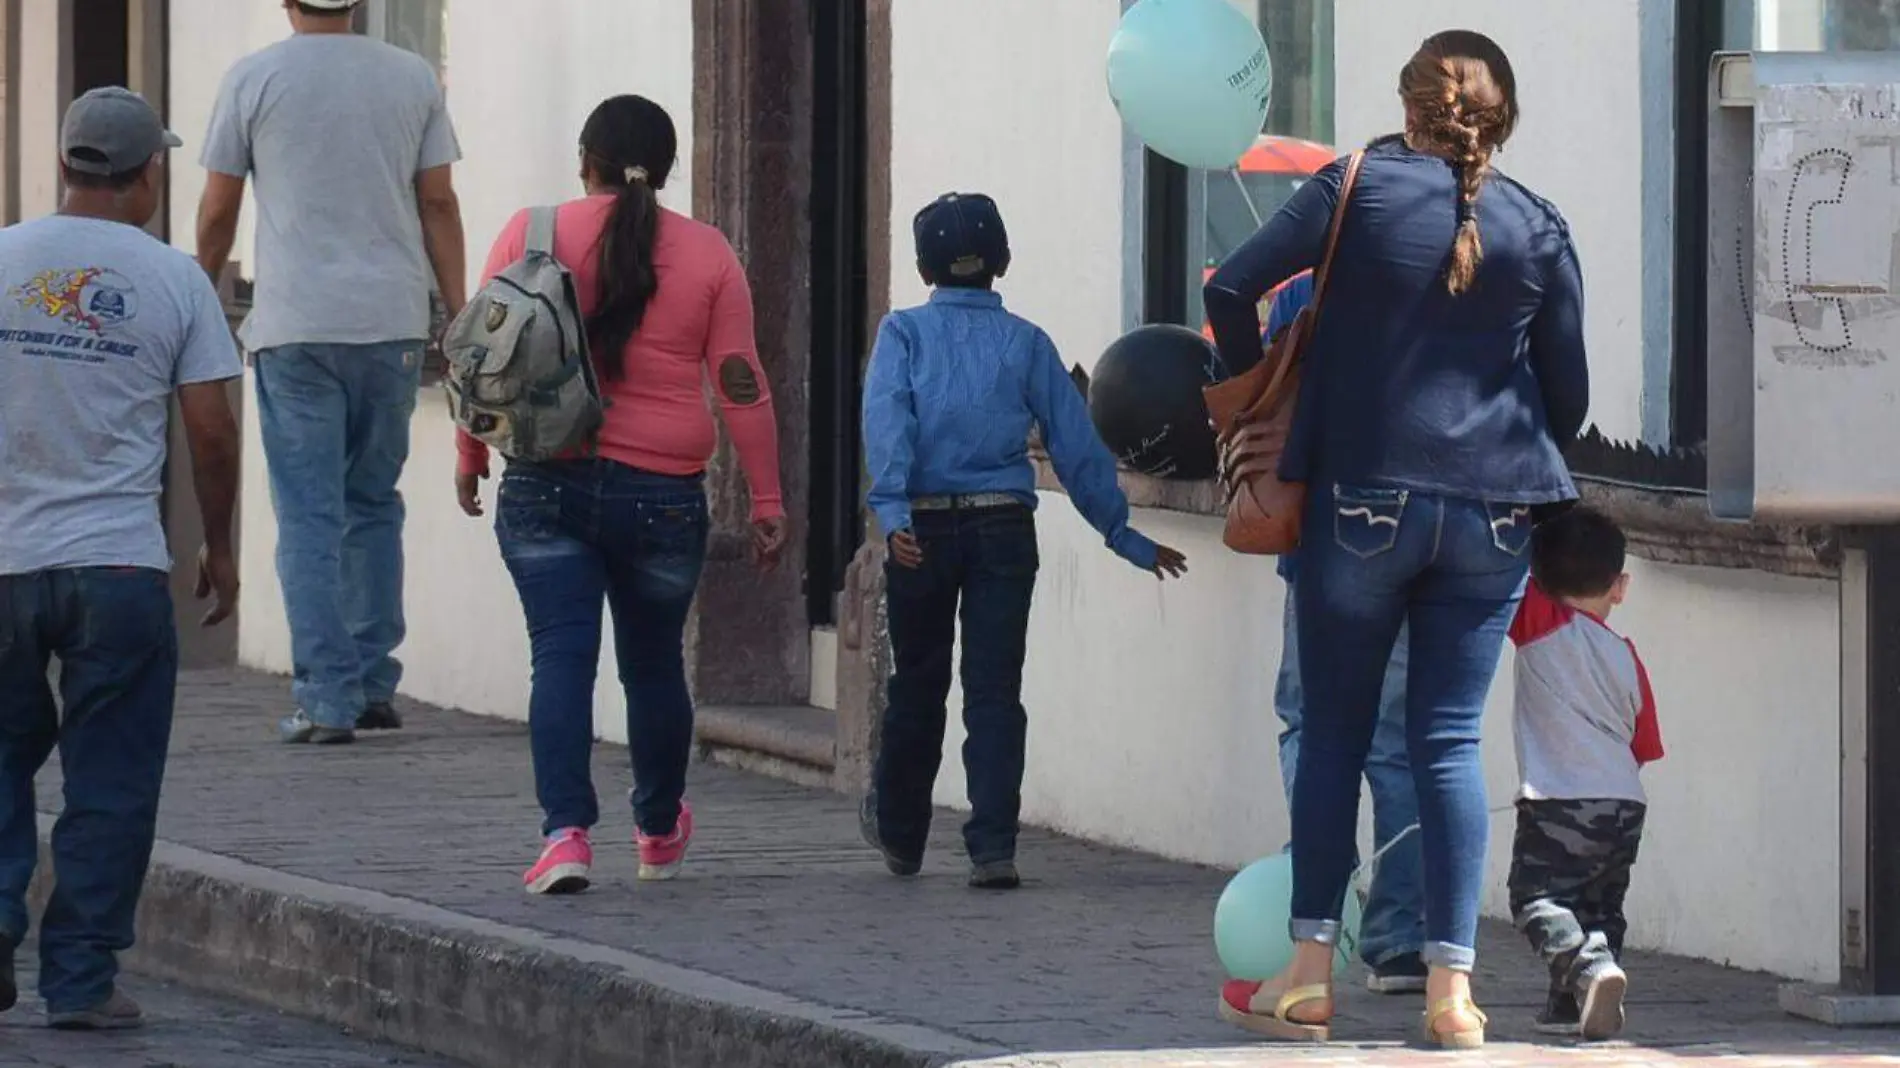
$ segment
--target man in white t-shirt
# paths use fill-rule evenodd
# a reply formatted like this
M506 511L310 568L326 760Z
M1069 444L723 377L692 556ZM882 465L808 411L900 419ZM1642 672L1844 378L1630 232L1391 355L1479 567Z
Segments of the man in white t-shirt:
M205 541L199 556L198 596L217 596L205 625L221 622L235 608L238 584L231 535L241 438L225 390L242 366L217 295L192 259L141 230L158 209L165 151L179 143L144 99L122 88L89 91L70 106L61 131L64 201L58 214L0 230L0 1011L17 1000L12 954L28 933L27 893L38 855L33 778L57 745L64 775L63 810L50 837L55 879L40 925L40 991L53 1027L79 1029L136 1027L140 1008L115 988L116 953L133 945L135 912L149 859L172 722L178 655L160 499L172 397L176 397L189 446ZM47 677L53 660L60 664L57 699Z
M451 316L462 307L465 287L463 233L449 171L460 155L437 74L420 56L351 32L352 0L284 0L294 35L240 60L224 77L200 158L208 173L198 221L198 260L215 279L228 261L247 179L255 181L257 262L253 308L239 335L254 358L257 408L278 526L277 565L291 635L295 710L279 725L287 742L348 743L357 729L393 729L402 725L391 704L402 670L393 653L403 639L403 500L397 485L407 458L435 287Z

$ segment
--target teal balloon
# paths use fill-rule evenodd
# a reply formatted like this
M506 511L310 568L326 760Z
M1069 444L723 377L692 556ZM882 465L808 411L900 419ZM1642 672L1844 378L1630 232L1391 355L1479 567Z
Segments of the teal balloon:
M1260 136L1271 96L1271 61L1265 41L1254 23L1227 0L1139 0L1124 15L1107 54L1107 79L1110 96L1124 121L1153 151L1189 167L1213 169L1231 168Z
M1292 962L1293 946L1289 931L1293 879L1291 854L1283 851L1250 864L1234 876L1218 899L1214 917L1214 935L1217 954L1230 979L1267 980L1279 974ZM1355 887L1346 894L1341 936L1335 960L1336 972L1356 957L1362 921L1359 895Z

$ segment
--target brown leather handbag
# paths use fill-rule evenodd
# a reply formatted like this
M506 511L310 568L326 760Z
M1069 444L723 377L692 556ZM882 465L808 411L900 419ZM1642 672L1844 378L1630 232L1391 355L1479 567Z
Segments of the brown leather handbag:
M1271 343L1262 360L1247 372L1205 389L1204 397L1219 443L1219 478L1228 501L1223 543L1238 554L1281 555L1298 548L1306 491L1304 483L1281 481L1277 469L1287 445L1302 376L1303 360L1324 298L1347 207L1361 167L1363 152L1351 155L1332 216L1323 258L1315 274L1313 299Z

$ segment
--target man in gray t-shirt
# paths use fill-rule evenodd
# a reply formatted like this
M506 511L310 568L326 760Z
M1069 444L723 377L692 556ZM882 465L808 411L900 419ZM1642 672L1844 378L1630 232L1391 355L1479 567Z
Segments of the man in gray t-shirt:
M173 400L188 441L205 542L198 556L200 596L217 595L206 625L226 619L236 604L237 578L231 535L241 441L226 389L243 369L216 293L192 259L141 230L160 206L164 154L178 143L144 99L122 88L87 92L68 109L61 131L62 204L59 213L0 230L0 1012L16 1003L13 954L28 931L27 891L38 857L33 778L57 745L63 774L63 811L52 833L53 889L40 923L41 992L54 1027L121 1028L139 1024L140 1008L114 987L115 953L132 945L137 901L150 856L174 709L178 659L168 548L160 504ZM58 660L57 699L48 674Z
M438 78L424 59L351 31L352 0L284 0L295 35L238 61L222 82L201 157L209 173L198 221L198 260L215 279L228 261L247 177L256 181L257 259L253 309L239 335L254 358L258 415L278 525L277 567L292 637L294 711L280 724L285 741L350 742L354 730L401 727L391 704L402 670L392 654L405 635L402 598L403 504L397 485L405 461L435 287L451 317L464 303L464 239L449 171L460 155Z

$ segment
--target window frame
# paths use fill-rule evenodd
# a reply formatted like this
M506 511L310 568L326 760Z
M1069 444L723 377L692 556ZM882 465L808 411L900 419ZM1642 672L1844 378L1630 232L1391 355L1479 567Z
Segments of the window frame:
M1706 199L1708 182L1708 77L1713 56L1723 48L1727 24L1733 13L1731 0L1677 0L1675 30L1675 143L1673 333L1671 352L1668 443L1675 448L1694 449L1706 444L1708 425L1708 225Z
M1199 329L1204 323L1199 280L1206 260L1207 184L1210 180L1231 181L1229 173L1188 168L1141 147L1142 223L1140 323L1167 323ZM1307 108L1317 129L1281 134L1331 144L1335 135L1336 79L1336 0L1302 0L1310 8L1306 24L1315 41L1306 82L1324 88L1324 95ZM1257 26L1285 0L1256 0L1254 21ZM1269 118L1289 112L1281 86L1276 85L1275 103L1270 107Z
M1142 318L1143 324L1168 323L1187 325L1189 303L1190 226L1189 191L1192 179L1190 169L1143 147L1144 206L1144 264Z
M415 52L431 64L439 79L446 80L448 46L446 26L450 0L361 0L352 12L352 27L355 32ZM395 3L419 3L433 5L434 20L441 25L440 31L431 38L432 51L409 49L407 45L392 39L391 28L395 20Z

